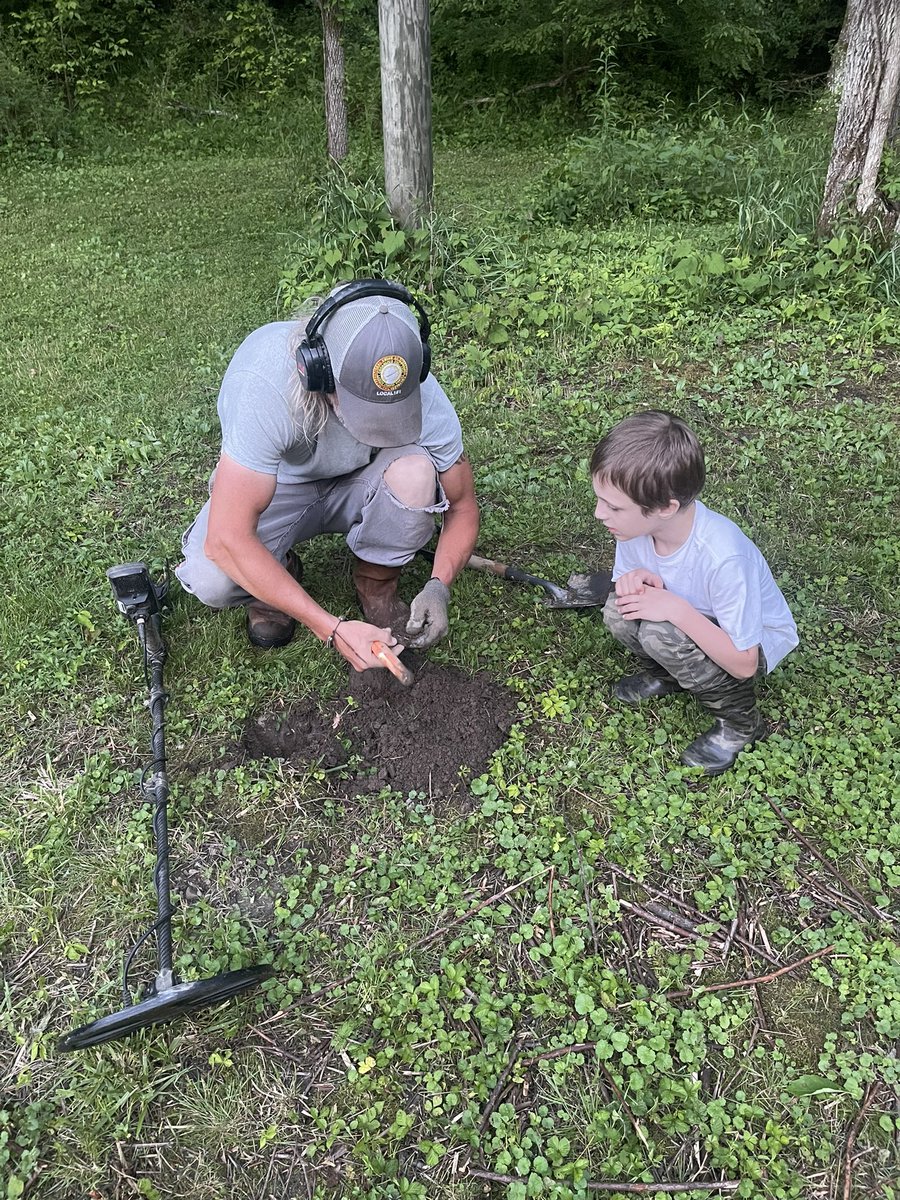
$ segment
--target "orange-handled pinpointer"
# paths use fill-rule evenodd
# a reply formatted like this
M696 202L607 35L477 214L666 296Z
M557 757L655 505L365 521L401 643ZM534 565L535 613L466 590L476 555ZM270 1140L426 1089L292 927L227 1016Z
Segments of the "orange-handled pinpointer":
M413 672L403 664L395 654L379 640L374 640L371 645L372 654L396 677L403 686L411 686L414 681Z

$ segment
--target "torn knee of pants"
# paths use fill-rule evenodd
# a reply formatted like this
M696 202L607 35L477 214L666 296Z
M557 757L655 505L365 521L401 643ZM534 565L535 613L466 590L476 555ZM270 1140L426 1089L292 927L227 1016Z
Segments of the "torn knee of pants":
M445 512L450 506L440 481L436 480L435 500L431 505L418 506L406 504L395 495L386 481L383 478L379 489L402 511L409 512L436 514Z

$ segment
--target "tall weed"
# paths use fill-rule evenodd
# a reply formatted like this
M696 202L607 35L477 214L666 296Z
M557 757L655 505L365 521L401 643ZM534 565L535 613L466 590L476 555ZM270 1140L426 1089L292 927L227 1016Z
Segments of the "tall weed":
M561 166L547 171L529 197L532 216L540 222L605 224L630 217L700 221L719 221L733 217L743 201L749 215L755 198L770 197L780 189L784 200L799 213L808 197L810 182L821 168L824 140L823 130L817 128L798 142L770 109L756 114L744 107L731 114L718 104L676 116L666 107L654 117L621 112L613 99L600 105L591 134L573 139Z

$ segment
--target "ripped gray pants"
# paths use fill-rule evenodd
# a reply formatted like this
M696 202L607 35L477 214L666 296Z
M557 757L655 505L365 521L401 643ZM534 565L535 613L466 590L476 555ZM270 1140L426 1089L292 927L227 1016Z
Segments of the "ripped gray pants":
M350 550L364 561L389 566L403 566L433 537L435 516L447 510L448 503L435 469L432 502L416 508L400 502L383 479L385 472L398 458L429 458L421 446L400 446L380 450L366 466L338 478L299 483L278 482L270 504L259 517L256 535L278 561L283 562L292 546L323 534L344 533ZM247 604L252 598L205 555L209 508L208 501L182 538L183 561L174 570L182 586L205 604L216 609Z

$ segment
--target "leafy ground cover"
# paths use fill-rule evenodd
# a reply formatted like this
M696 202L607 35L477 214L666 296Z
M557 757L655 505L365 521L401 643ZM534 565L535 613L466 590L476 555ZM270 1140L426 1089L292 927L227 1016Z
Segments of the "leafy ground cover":
M530 197L557 151L472 143L437 155L441 215L426 240L393 232L364 179L315 190L284 148L180 144L175 140L75 162L4 167L0 442L5 489L0 546L3 725L0 920L4 965L0 1175L7 1197L446 1196L583 1196L622 1181L654 1194L827 1198L898 1195L898 863L897 404L900 379L887 273L848 237L827 247L772 242L747 259L736 213L711 223L655 211L573 229L535 216ZM165 619L178 970L188 979L266 961L278 974L254 997L133 1040L65 1057L55 1047L61 1032L119 1006L121 952L153 918L151 813L135 797L149 736L138 652L107 591L105 567L139 557L161 571L200 501L217 449L214 396L228 356L249 329L282 313L308 284L376 267L432 292L437 370L459 406L482 503L481 551L556 578L611 559L594 519L584 460L602 430L639 405L672 407L693 421L708 448L708 502L738 520L765 552L798 618L802 645L765 685L764 705L775 731L727 776L706 782L676 763L703 718L678 696L637 712L615 707L609 689L625 663L592 613L548 612L534 592L469 572L454 587L452 637L430 655L431 669L485 674L507 695L515 723L486 770L438 797L427 786L360 788L358 768L241 752L248 718L353 699L343 665L309 637L267 656L246 646L240 613L213 616L175 592ZM352 606L349 566L337 538L304 553L308 586L337 612Z

